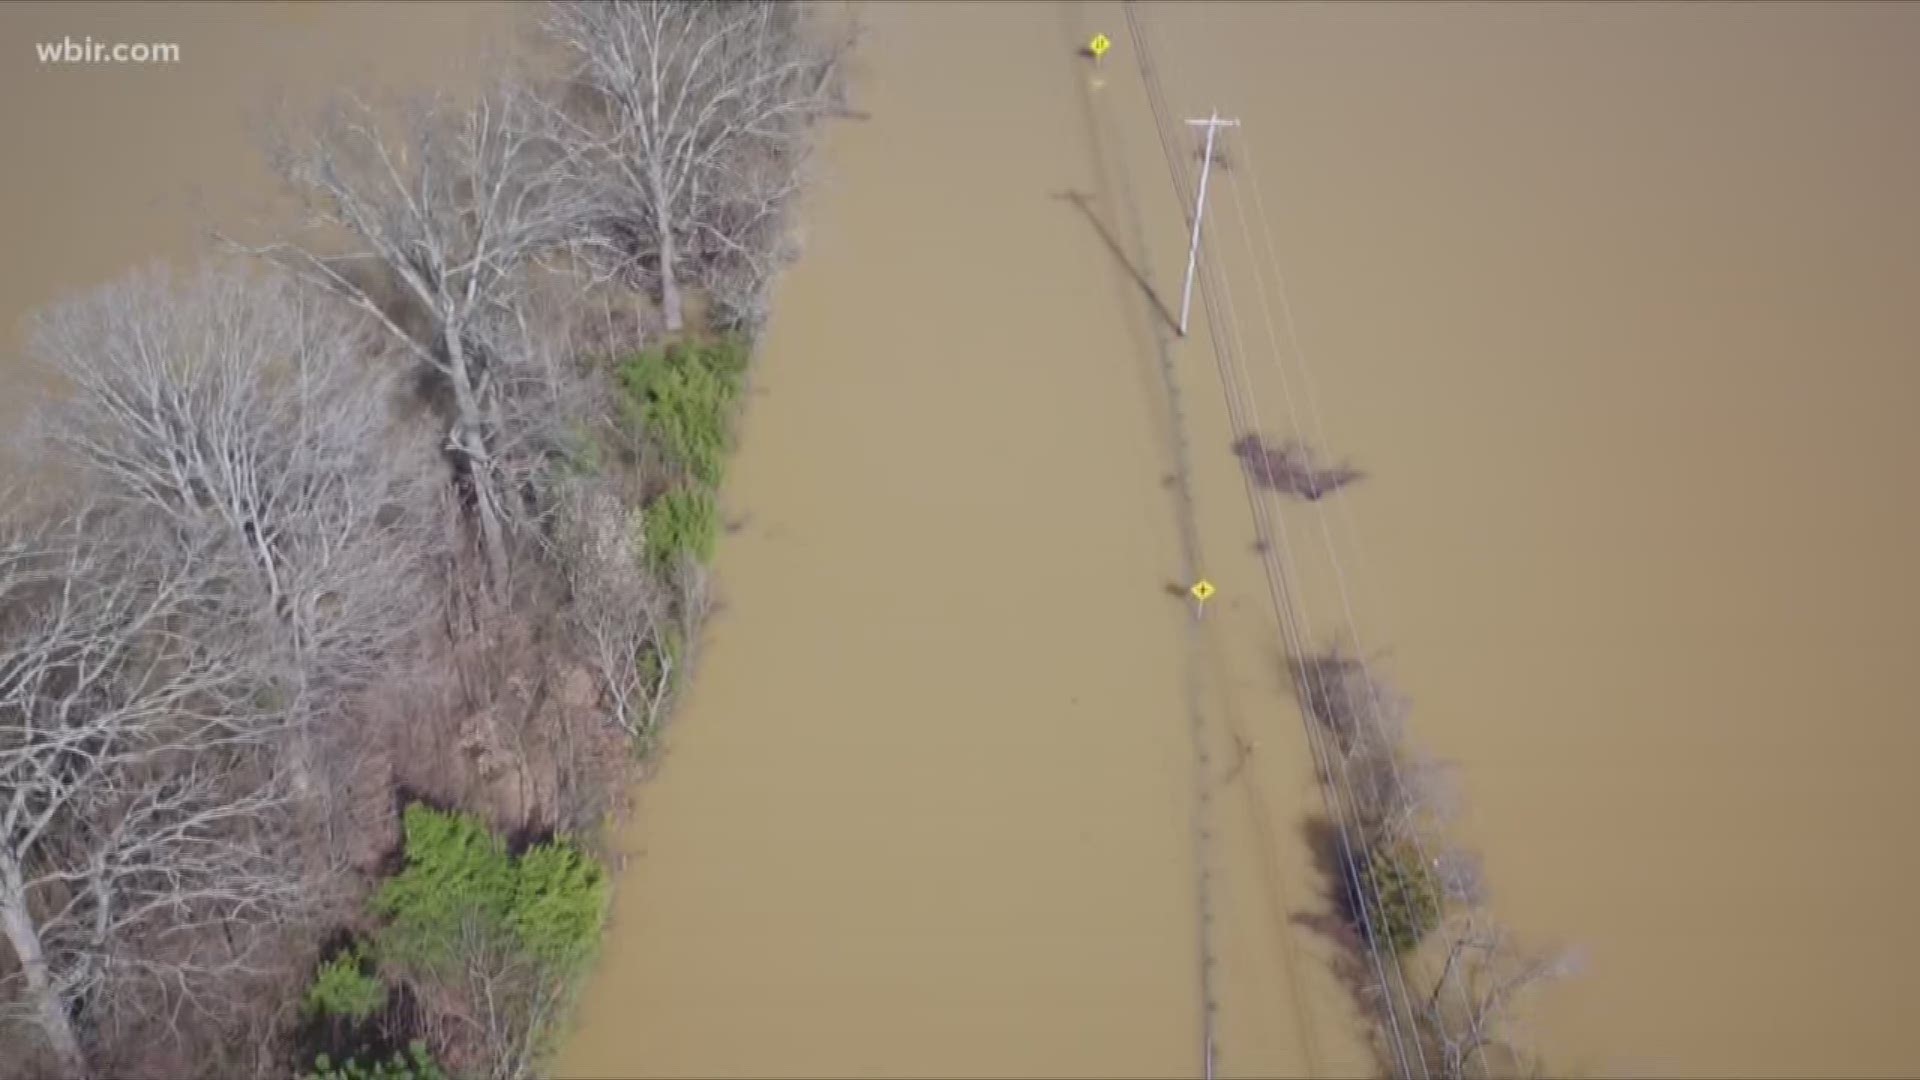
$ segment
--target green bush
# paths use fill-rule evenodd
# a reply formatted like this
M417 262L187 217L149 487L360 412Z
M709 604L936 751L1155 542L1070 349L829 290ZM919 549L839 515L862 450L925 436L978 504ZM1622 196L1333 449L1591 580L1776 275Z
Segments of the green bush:
M532 848L517 859L514 892L509 910L509 925L516 938L529 953L551 970L574 972L583 969L597 943L608 901L608 880L598 861L566 843L547 843Z
M672 460L706 485L718 487L730 441L733 412L743 387L748 354L739 339L729 338L714 342L699 343L677 342L662 350L639 353L620 363L616 374L623 391L623 410L627 424L641 428Z
M690 556L703 563L712 559L719 532L718 507L710 490L683 487L670 490L653 501L644 511L644 547L648 561L656 571L665 573L677 565L683 556Z
M689 473L708 485L719 485L728 439L727 421L733 395L729 386L709 370L693 365L671 365L654 385L652 402L648 411L649 432Z
M364 1065L352 1057L336 1065L326 1054L317 1055L313 1071L303 1076L300 1080L448 1080L447 1076L428 1051L424 1042L416 1041L410 1044L407 1055L396 1053L386 1061L376 1061L369 1065Z
M471 816L439 812L419 804L409 805L404 815L406 867L386 883L374 897L374 912L390 920L378 938L384 956L405 964L429 968L440 967L453 957L466 919L477 918L487 925L499 925L505 920L513 889L513 866L501 841Z
M569 977L582 967L597 943L609 897L605 870L595 859L563 840L535 846L518 858L510 857L501 841L470 815L440 812L416 803L405 812L406 867L375 895L374 910L389 920L378 940L384 956L426 971L445 970L457 958L464 931L475 928L487 935L500 934L548 970Z
M1376 939L1396 953L1408 952L1417 947L1427 934L1439 925L1443 912L1442 894L1434 875L1417 850L1405 843L1382 843L1369 848L1360 872L1363 895L1376 903L1373 919Z
M361 1024L385 1005L388 987L370 969L370 959L363 945L356 943L319 967L303 999L302 1012L307 1017L344 1018Z

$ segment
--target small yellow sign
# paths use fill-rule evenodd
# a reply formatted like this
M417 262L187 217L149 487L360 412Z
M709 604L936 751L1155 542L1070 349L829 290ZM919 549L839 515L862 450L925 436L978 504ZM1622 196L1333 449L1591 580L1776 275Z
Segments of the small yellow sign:
M1111 41L1103 34L1096 34L1089 42L1088 49L1095 59L1100 59L1111 47Z
M1216 589L1209 581L1202 579L1193 585L1189 591L1196 600L1203 603L1215 593Z

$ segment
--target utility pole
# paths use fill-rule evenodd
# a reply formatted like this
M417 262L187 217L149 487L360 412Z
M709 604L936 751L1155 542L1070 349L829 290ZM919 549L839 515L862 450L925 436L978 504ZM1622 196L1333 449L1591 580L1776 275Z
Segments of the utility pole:
M1189 125L1206 127L1206 136L1203 163L1197 194L1190 244L1190 249L1180 315L1179 332L1183 338L1187 334L1189 315L1209 174L1214 155L1215 133L1221 127L1238 126L1238 119L1221 119L1216 109L1208 119L1190 119L1186 121Z

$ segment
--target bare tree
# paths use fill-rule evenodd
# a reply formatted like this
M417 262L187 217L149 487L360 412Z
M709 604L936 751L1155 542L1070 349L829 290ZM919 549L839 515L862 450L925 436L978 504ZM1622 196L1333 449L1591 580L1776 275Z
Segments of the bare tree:
M242 633L211 634L196 617L219 588L218 578L150 547L125 549L72 533L45 531L0 542L0 927L18 962L18 972L0 984L0 1008L35 1022L68 1074L85 1075L89 1034L122 1015L174 1017L216 1007L233 974L250 968L264 928L300 901L300 890L273 838L285 797L267 748L283 722Z
M569 484L555 547L571 593L565 616L577 651L593 672L611 719L632 738L647 740L654 734L681 673L677 670L681 641L665 589L645 572L636 558L640 512L623 512L618 500L606 486L579 481Z
M1378 676L1365 661L1336 648L1324 654L1292 662L1297 687L1310 714L1334 736L1342 753L1353 753L1373 744L1397 747L1404 741L1408 701L1386 680Z
M514 324L495 335L514 360L501 366L494 457L504 492L508 529L539 547L552 548L557 517L565 510L574 474L598 471L600 448L616 439L621 427L603 366L592 363L595 358L620 355L639 347L639 337L610 325L611 299L570 261L552 260L528 275L521 299L513 311Z
M521 117L521 95L497 91L458 111L437 100L405 109L397 122L384 125L377 110L356 100L335 105L314 134L276 149L276 167L309 201L312 223L331 237L345 237L348 249L335 253L313 243L279 243L259 250L367 314L441 382L450 425L446 440L478 528L493 587L505 586L508 566L503 500L495 459L502 367L514 358L499 336L517 324L514 308L528 262L560 239L564 225L580 216L558 203L551 147Z
M1336 773L1331 779L1351 797L1351 818L1366 845L1412 840L1423 827L1443 824L1455 806L1449 771L1408 747L1405 735L1408 701L1366 662L1336 650L1292 663L1296 684L1311 717L1329 732L1334 755L1328 767Z
M1503 929L1469 915L1451 927L1442 965L1422 1005L1421 1030L1439 1075L1447 1080L1462 1080L1474 1076L1520 1074L1526 1065L1511 1029L1522 998L1546 984L1576 974L1581 964L1576 953L1535 953L1521 949Z
M569 155L570 171L592 207L587 238L619 275L630 276L650 265L659 289L667 330L683 328L682 277L731 285L735 305L752 304L741 295L759 290L779 256L785 211L801 184L808 124L836 108L842 46L811 39L802 5L762 0L726 4L679 0L617 0L609 3L572 0L550 6L546 29L572 58L571 99L548 112Z
M159 271L135 275L55 310L40 320L34 350L71 387L66 399L49 411L48 440L133 527L173 546L172 560L191 556L227 571L223 617L253 628L255 644L274 658L277 689L297 716L336 709L377 675L422 622L433 466L428 448L390 420L393 375L367 366L370 338L363 321L282 281L251 281L237 273L209 269L178 286Z
M458 1026L463 1041L478 1047L480 1060L473 1072L493 1080L520 1080L535 1075L537 1062L548 1046L573 991L572 978L513 942L485 920L469 916L461 921L451 963L435 974L436 982L453 991L444 1003L448 1019Z

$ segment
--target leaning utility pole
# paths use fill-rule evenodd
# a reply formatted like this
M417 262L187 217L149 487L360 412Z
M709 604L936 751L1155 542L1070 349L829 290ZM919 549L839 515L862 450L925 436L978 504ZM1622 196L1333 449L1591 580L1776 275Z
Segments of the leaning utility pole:
M1214 154L1215 132L1221 127L1238 126L1238 119L1221 119L1216 109L1208 119L1188 119L1187 124L1206 127L1206 141L1193 221L1188 262L1180 315L1179 332L1182 337L1186 336L1208 181Z

